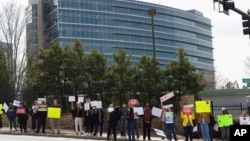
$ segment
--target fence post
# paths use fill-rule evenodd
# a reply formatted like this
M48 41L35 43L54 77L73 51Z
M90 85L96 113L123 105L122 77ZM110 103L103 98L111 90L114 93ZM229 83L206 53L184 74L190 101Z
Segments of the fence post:
M213 105L213 101L210 101L210 106L212 115L214 115Z

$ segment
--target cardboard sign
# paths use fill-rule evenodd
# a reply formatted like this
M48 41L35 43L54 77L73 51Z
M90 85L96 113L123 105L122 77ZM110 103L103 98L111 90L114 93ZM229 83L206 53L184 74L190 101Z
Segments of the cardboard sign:
M5 111L6 114L9 108L8 105L4 102L3 108Z
M134 107L133 109L135 114L137 111L137 115L144 115L143 107Z
M197 113L212 112L211 111L210 101L195 101L196 110L196 114Z
M130 107L134 107L134 106L138 105L138 100L136 99L130 99L129 101L129 105Z
M16 100L13 101L13 106L19 107L20 105L20 101Z
M182 112L185 113L192 113L192 107L185 107L185 105L182 109Z
M3 106L4 105L0 104L0 115L4 113L3 112L2 109L3 111Z
M153 107L152 110L152 115L157 117L161 117L162 111L162 109L155 107Z
M84 105L84 109L85 111L90 110L90 104L89 103L85 103Z
M75 102L75 96L68 96L69 102Z
M16 114L26 114L26 112L24 108L17 108L16 110Z
M230 114L226 114L224 115L219 115L217 116L218 120L218 123L219 127L223 127L232 125L233 123L232 115Z
M48 111L47 112L48 118L53 118L60 119L61 115L61 108L48 107Z
M42 104L42 102L45 102L46 104L46 98L38 98L38 104Z
M165 120L166 118L165 122L168 123L173 123L173 112L165 112Z
M83 103L84 101L84 97L78 97L78 102Z
M160 96L160 101L163 102L173 97L175 95L173 94L175 93L171 92L169 93L168 93L165 95L161 97Z
M240 116L239 118L240 124L241 125L250 125L250 120L249 116L245 117Z

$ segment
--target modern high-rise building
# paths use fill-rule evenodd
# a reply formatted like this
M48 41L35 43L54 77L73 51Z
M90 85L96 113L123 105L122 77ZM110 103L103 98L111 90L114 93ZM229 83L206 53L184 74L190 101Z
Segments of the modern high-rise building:
M214 82L214 65L211 26L211 20L203 16L201 12L194 10L186 11L170 7L133 0L29 0L29 6L27 9L27 35L31 35L32 39L31 45L36 50L40 47L47 48L52 41L59 41L61 45L73 44L76 38L80 39L84 45L86 53L95 50L104 53L107 59L109 64L113 64L113 58L112 54L117 51L118 46L126 49L127 54L131 55L131 61L137 62L142 55L155 56L158 61L164 66L172 61L177 59L176 53L178 48L183 47L187 53L190 63L195 66L198 71L206 72L205 76L210 82ZM149 9L155 9L153 18L149 14ZM153 50L153 40L155 46Z

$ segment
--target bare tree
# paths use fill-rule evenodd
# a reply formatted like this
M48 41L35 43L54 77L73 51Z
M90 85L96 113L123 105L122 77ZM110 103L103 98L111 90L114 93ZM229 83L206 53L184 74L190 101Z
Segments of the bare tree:
M20 89L22 85L26 63L26 49L24 37L25 33L25 16L24 11L25 11L23 6L17 2L13 1L9 1L6 3L1 2L0 11L0 38L2 41L7 43L7 48L5 54L6 54L7 66L10 72L10 78L9 82L11 87L13 88L14 95L15 97L17 93Z

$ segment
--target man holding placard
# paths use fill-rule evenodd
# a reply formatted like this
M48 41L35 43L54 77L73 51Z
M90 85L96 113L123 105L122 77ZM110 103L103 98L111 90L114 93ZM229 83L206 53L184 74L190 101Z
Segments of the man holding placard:
M195 117L192 111L192 107L186 107L184 106L181 113L181 119L183 120L182 125L184 130L185 136L185 140L188 141L188 139L189 137L191 141L193 140L193 125L194 127L193 121L195 118Z
M146 108L144 109L143 124L143 140L147 139L146 138L146 134L148 136L148 140L151 140L151 131L150 133L151 128L152 114L152 112L149 106L149 103L146 103Z
M41 126L42 128L42 132L45 133L45 129L47 116L47 106L45 101L41 101L41 102L42 103L38 104L37 115L37 120L38 120L37 124L37 128L36 133L39 133L40 131Z
M218 124L221 130L221 133L222 141L226 140L229 141L230 139L230 124L231 126L233 122L232 119L232 115L230 114L229 113L224 106L223 108L222 106L221 112L222 110L222 114L220 115L218 115Z

